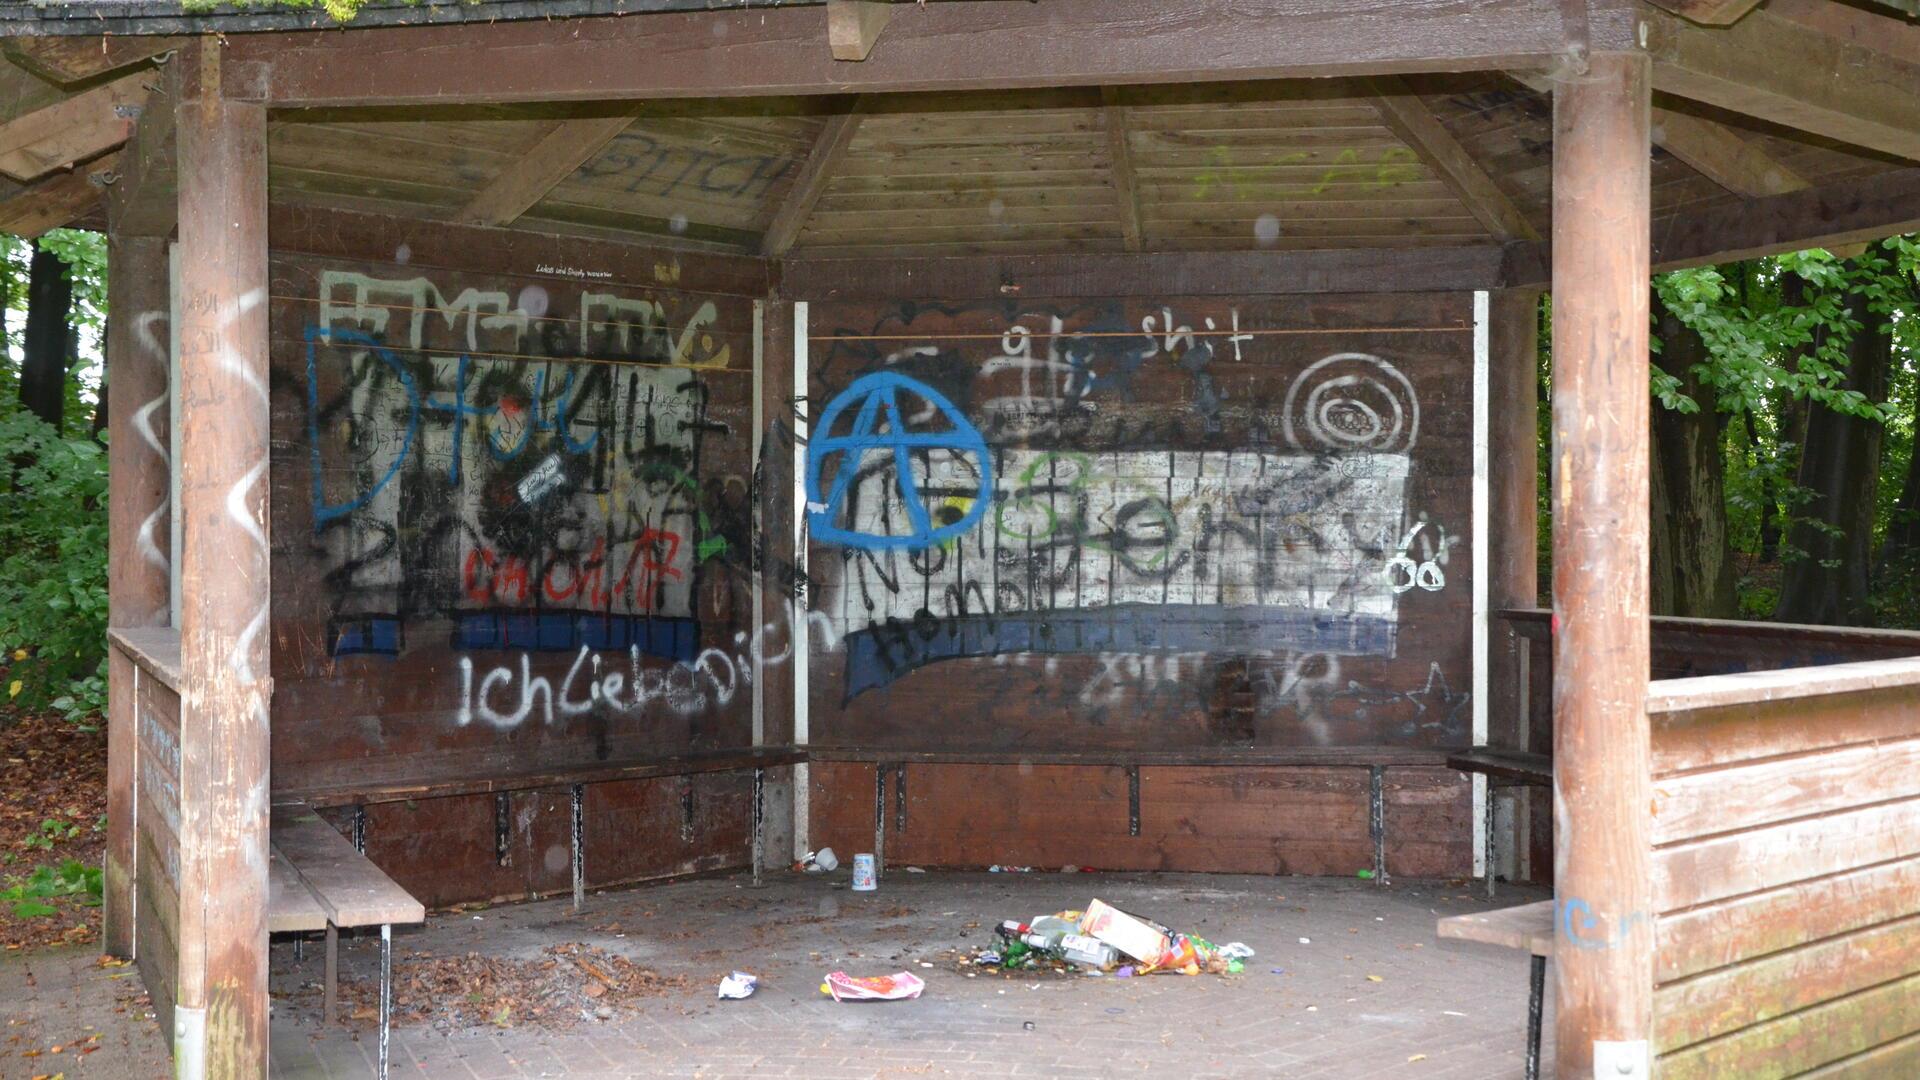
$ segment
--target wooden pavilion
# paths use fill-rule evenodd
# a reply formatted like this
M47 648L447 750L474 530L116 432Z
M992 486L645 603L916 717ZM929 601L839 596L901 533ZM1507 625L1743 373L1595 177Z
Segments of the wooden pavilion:
M1648 619L1648 278L1652 271L1920 230L1920 34L1907 3L1757 0L1043 0L491 0L434 6L370 2L344 30L313 10L77 0L0 8L0 228L26 236L69 222L105 229L110 247L112 757L106 948L133 957L170 1020L182 1077L264 1076L272 806L304 803L427 906L789 861L823 843L938 867L1011 863L1276 873L1521 877L1553 883L1559 1076L1896 1076L1920 1074L1920 646L1902 635ZM1553 292L1553 610L1536 612L1536 301ZM1473 749L1552 758L1551 803L1448 766Z

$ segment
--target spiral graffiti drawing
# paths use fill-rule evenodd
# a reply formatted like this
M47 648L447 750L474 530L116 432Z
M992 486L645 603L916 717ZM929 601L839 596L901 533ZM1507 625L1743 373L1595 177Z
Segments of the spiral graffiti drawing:
M1418 438L1419 404L1410 381L1392 365L1379 357L1362 353L1339 353L1327 356L1309 366L1294 380L1286 395L1282 421L1284 434L1290 445L1305 451L1354 451L1401 454L1411 450Z

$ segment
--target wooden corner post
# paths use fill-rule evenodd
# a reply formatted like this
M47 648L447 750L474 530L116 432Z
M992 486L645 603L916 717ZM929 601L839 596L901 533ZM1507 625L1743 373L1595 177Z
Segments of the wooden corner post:
M1648 570L1648 282L1650 271L1649 61L1639 53L1595 53L1586 72L1556 84L1554 99L1553 222L1553 552L1556 883L1557 1075L1567 1080L1599 1076L1614 1080L1649 1078L1654 930L1650 917L1650 764L1645 694L1649 675Z
M269 639L268 458L269 454L266 121L256 79L222 59L223 44L207 37L185 53L175 127L178 150L180 453L182 710L180 980L174 1033L177 1075L182 1080L264 1078L267 1070L267 904L269 837Z
M113 312L107 331L109 466L109 625L116 628L161 627L170 624L170 505L168 308L170 303L167 243L165 236L128 235L116 229L110 217L108 236L109 310ZM131 957L134 949L134 827L136 707L131 664L116 652L110 659L108 727L108 839L104 869L103 948L110 956Z

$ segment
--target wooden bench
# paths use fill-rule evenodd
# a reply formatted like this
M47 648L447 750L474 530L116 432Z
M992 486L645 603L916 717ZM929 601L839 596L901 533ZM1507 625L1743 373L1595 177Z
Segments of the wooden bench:
M1538 1080L1546 962L1553 955L1555 940L1555 903L1551 900L1494 911L1446 917L1437 921L1438 937L1484 943L1527 951L1531 958L1530 987L1525 1072L1526 1080Z
M326 944L323 1015L330 1023L336 1009L338 929L377 926L381 928L378 1077L387 1078L392 1000L391 925L424 922L424 906L355 849L347 839L303 805L274 808L271 824L273 868L270 874L269 931L304 931L324 928Z
M1490 789L1496 782L1505 781L1505 786L1526 785L1551 787L1553 774L1552 757L1547 755L1489 746L1483 746L1447 754L1445 762L1448 767L1467 774L1479 773L1488 776ZM1485 883L1487 898L1492 899L1495 892L1497 857L1495 841L1494 804L1490 791L1485 807L1484 850L1487 869Z

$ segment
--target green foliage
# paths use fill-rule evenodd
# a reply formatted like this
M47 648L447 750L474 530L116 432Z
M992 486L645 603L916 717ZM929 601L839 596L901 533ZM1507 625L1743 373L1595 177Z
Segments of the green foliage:
M0 397L0 443L11 455L0 459L0 490L10 493L0 517L0 646L11 661L9 694L27 706L56 708L75 721L104 708L105 684L107 462L103 445L87 438L65 438L11 399Z
M12 914L18 918L54 916L58 910L46 900L64 897L78 897L83 905L97 906L102 902L103 892L102 872L100 868L86 865L74 859L67 859L58 867L40 866L24 878L15 878L9 888L0 891L0 902L12 903Z
M367 6L373 0L182 0L182 9L188 12L204 12L223 7L254 8L268 8L275 7L304 9L321 8L339 22L350 21L358 11ZM409 5L419 4L422 0L404 0Z

